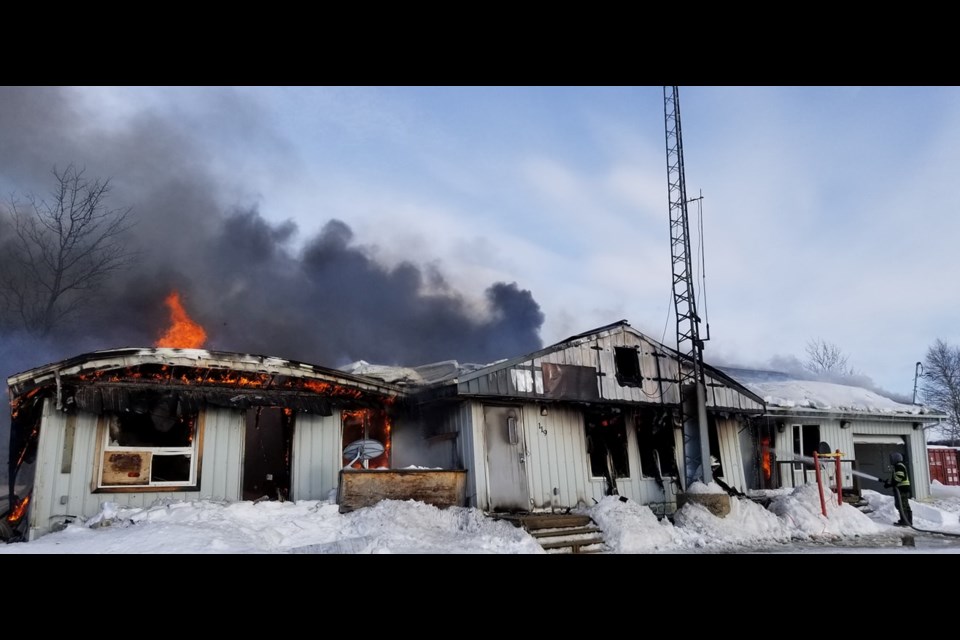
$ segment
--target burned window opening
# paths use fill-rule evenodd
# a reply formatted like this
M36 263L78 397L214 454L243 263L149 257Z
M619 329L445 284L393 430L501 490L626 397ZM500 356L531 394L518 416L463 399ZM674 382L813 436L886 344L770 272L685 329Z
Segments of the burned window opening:
M243 478L243 498L250 501L264 499L276 501L284 501L290 499L291 483L291 460L294 424L294 412L287 408L256 406L245 411L245 444Z
M608 482L608 494L616 493L615 479L630 477L628 457L627 438L624 418L621 413L591 411L584 414L587 446L592 477L605 477Z
M616 378L620 386L624 386L637 387L642 386L642 376L638 352L636 348L630 347L615 347Z
M802 461L798 461L794 463L794 469L799 470L803 468L810 469L814 469L813 461L814 453L818 451L821 440L820 435L819 425L793 425L793 451L795 455L806 459Z
M660 480L664 478L674 478L678 476L675 452L675 438L672 418L669 414L647 411L637 414L636 425L641 471L642 475Z
M713 415L708 415L708 441L711 460L711 476L715 479L724 477L724 472L720 453L719 436L716 419Z
M389 418L383 409L362 408L351 410L345 410L341 412L342 429L343 463L345 467L356 469L390 469L391 427Z
M104 491L128 489L134 487L198 489L198 480L196 470L198 465L197 432L199 412L185 410L175 395L152 392L144 392L132 397L128 411L104 413L101 417L103 438L100 450L100 468L97 490Z

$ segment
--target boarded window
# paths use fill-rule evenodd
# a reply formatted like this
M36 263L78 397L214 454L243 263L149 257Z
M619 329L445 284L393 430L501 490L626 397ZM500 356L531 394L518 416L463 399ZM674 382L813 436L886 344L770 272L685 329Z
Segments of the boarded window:
M564 365L548 363L542 363L543 383L543 393L548 397L560 399L599 399L597 371L594 367L571 365Z
M616 379L621 386L625 386L638 387L642 385L642 377L639 359L639 355L637 349L632 347L615 347Z

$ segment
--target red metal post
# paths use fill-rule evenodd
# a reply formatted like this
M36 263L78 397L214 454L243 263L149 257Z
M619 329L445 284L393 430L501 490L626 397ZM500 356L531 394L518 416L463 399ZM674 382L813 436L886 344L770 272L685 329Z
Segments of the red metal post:
M825 517L827 516L826 505L824 495L822 478L819 461L819 455L817 451L814 451L815 472L818 486L822 512Z

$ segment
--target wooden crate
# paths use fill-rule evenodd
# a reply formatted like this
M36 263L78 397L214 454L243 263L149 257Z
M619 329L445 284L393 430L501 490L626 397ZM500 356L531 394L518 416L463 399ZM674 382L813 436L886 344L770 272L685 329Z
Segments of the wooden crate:
M340 513L345 513L358 508L369 506L386 499L420 501L442 508L453 506L466 506L466 470L399 469L395 470L371 470L345 469L340 471L340 479L337 497Z

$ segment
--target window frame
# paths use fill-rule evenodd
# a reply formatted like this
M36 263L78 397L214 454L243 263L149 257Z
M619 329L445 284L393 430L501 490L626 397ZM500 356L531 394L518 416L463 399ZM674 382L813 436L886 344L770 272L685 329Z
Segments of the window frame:
M112 417L119 419L119 414L112 412L104 413L98 416L97 436L95 453L96 457L95 474L92 480L92 493L169 492L199 491L202 465L203 438L205 418L205 411L199 410L197 414L191 447L149 446L122 446L109 444L109 423ZM152 459L156 455L162 456L171 455L188 455L190 459L190 476L187 480L155 482L149 480L141 484L104 484L103 477L107 456L112 453L127 453L131 454L149 452Z

